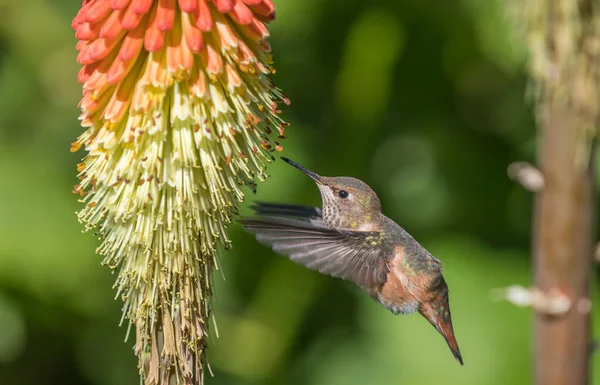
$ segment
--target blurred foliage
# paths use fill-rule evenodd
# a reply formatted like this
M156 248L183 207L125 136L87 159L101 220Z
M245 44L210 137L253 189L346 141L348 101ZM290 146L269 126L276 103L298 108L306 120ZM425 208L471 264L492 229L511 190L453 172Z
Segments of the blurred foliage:
M275 81L293 101L285 116L292 122L284 154L323 175L351 175L365 180L379 193L386 214L401 224L446 264L455 328L466 366L457 365L439 334L420 316L396 317L347 282L318 275L275 255L235 225L232 229L234 250L222 255L222 271L216 273L215 313L219 336L214 335L210 358L215 377L207 379L209 384L288 384L337 385L397 383L407 384L526 384L530 381L531 311L490 301L490 289L515 284L529 285L531 272L529 253L532 200L530 194L508 180L505 167L513 160L534 160L535 134L531 110L524 101L523 49L513 43L503 18L501 4L494 1L448 0L434 4L417 0L331 0L278 1L278 19L271 27L277 71ZM113 278L94 253L97 241L92 234L82 235L74 213L80 207L70 187L77 182L75 165L84 153L70 154L68 145L80 134L77 105L81 90L76 81L75 40L69 25L81 2L77 0L0 1L0 262L0 383L15 385L83 384L104 385L138 384L132 340L123 343L126 327L118 328L120 301L114 301ZM308 178L279 161L270 167L271 177L248 201L255 199L319 205L319 193ZM600 384L600 374L594 374L594 384Z

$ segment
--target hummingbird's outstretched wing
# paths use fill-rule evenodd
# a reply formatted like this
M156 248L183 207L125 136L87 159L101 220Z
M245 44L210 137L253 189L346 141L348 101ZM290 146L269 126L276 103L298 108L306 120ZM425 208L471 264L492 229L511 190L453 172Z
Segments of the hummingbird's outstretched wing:
M291 218L271 216L266 216L258 218L243 218L239 220L246 230L254 234L259 242L270 247L277 253L288 257L293 261L310 269L329 275L352 281L364 289L370 290L386 282L388 270L386 257L382 251L383 237L381 233L330 229L321 221L300 220Z

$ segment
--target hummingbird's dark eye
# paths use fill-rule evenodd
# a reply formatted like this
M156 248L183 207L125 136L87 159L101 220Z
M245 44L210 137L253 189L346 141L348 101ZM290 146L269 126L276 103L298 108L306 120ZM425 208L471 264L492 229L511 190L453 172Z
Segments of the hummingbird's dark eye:
M338 196L343 199L346 199L349 195L349 193L348 192L344 190L340 190L338 193Z

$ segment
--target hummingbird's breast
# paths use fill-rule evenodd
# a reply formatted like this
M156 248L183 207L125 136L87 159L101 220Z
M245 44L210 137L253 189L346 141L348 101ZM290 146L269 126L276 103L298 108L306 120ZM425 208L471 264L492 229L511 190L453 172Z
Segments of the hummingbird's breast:
M413 294L414 284L410 276L406 274L403 268L404 249L401 245L394 248L394 256L388 260L387 264L388 270L387 279L375 296L380 303L395 314L409 314L418 310L420 302L417 297Z

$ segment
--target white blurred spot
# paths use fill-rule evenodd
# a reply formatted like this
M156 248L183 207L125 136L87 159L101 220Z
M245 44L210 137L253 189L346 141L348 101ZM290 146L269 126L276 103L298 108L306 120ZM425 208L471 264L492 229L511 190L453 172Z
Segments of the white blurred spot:
M539 169L527 162L513 162L508 166L507 173L510 178L518 182L527 190L531 192L538 192L542 190L545 184L543 175Z
M528 288L518 285L513 285L505 288L495 289L492 293L492 297L497 300L505 300L519 307L531 307L538 312L551 315L561 315L567 313L571 308L573 304L573 300L557 289L552 289L547 292L544 292L536 288ZM591 310L591 302L587 299L581 299L576 303L578 311L587 311Z

